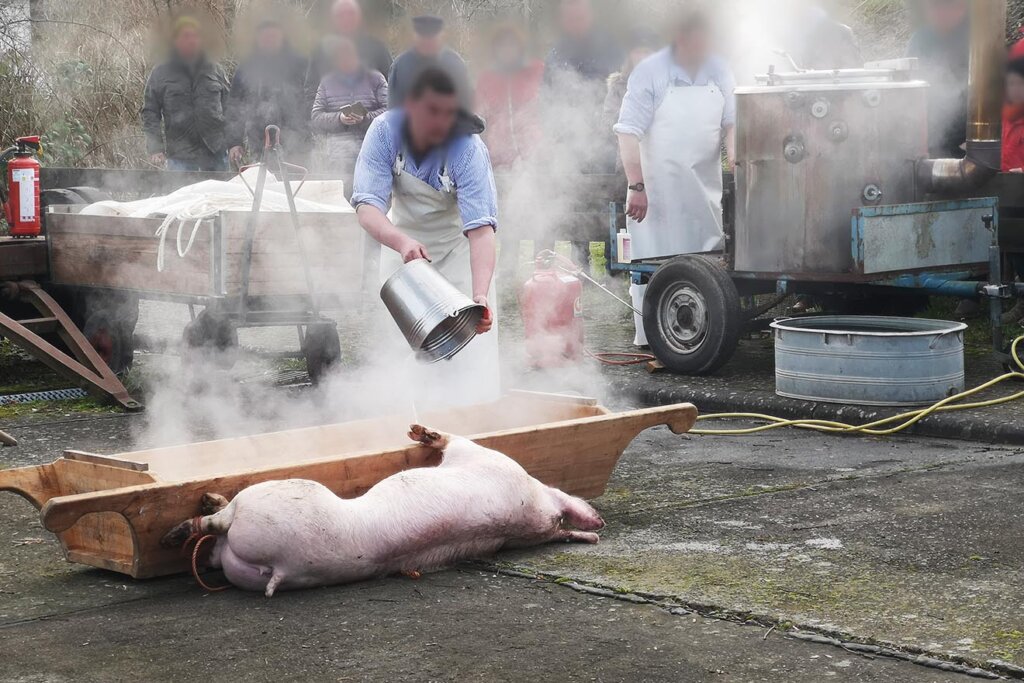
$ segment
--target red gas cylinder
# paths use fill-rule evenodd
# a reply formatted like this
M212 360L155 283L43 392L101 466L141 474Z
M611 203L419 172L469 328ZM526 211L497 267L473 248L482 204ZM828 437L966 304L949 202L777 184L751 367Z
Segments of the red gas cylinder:
M40 148L40 140L38 136L29 136L16 139L16 145L3 155L10 158L7 168L6 179L8 198L4 205L5 218L9 226L9 235L16 237L35 237L41 235L40 186L40 165L34 155Z
M584 351L584 332L581 301L582 283L578 278L556 267L551 259L539 258L533 275L523 286L520 293L520 308L525 330L527 353L534 367L558 367L581 359Z

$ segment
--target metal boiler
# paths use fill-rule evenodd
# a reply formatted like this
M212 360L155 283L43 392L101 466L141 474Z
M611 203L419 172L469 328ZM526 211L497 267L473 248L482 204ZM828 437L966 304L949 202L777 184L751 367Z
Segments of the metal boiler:
M858 207L914 202L916 193L915 164L927 155L927 82L915 79L909 68L867 68L835 71L772 73L759 78L759 85L737 90L737 143L735 249L737 271L771 274L837 275L852 271L851 211ZM909 61L896 63L897 67L913 65Z

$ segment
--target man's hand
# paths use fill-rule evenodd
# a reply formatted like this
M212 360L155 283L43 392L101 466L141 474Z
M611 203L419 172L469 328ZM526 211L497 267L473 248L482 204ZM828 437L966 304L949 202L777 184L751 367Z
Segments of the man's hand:
M237 167L241 166L244 154L244 150L242 146L232 146L228 153L229 161L233 166Z
M408 239L403 244L399 251L405 264L415 260L423 259L431 261L424 245L412 239Z
M165 166L166 162L166 155L163 153L155 153L150 155L149 161L153 166L161 167Z
M478 325L476 329L477 334L485 334L491 331L494 323L494 319L492 311L489 306L487 298L483 296L478 296L474 298L474 303L484 306L486 310L483 317Z
M354 126L359 124L363 121L365 117L361 116L352 115L340 114L340 120L343 125L348 126Z
M628 194L626 211L626 215L641 224L646 217L648 212L648 197L646 192L641 192L630 190Z

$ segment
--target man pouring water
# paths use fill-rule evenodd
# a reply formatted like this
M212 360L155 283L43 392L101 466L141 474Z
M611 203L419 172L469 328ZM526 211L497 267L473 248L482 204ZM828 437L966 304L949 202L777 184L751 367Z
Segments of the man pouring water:
M402 106L375 118L367 133L356 166L352 201L363 229L381 245L381 270L382 282L410 260L427 259L457 288L488 310L477 331L482 334L450 362L417 370L417 396L452 404L478 403L496 399L500 396L495 284L497 204L495 184L488 151L478 134L483 128L473 116L461 110L456 80L441 68L425 68L415 79ZM433 397L427 389L431 387L437 390Z

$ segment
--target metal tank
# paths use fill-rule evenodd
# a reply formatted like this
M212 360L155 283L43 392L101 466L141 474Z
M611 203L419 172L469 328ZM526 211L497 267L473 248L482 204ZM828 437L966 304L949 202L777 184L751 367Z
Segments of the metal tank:
M898 60L895 68L872 68L831 71L774 72L759 78L756 86L737 89L737 143L735 245L735 271L767 275L783 275L798 279L827 279L839 281L853 270L851 239L851 214L856 207L915 202L917 162L927 156L927 83L913 78L910 60Z

